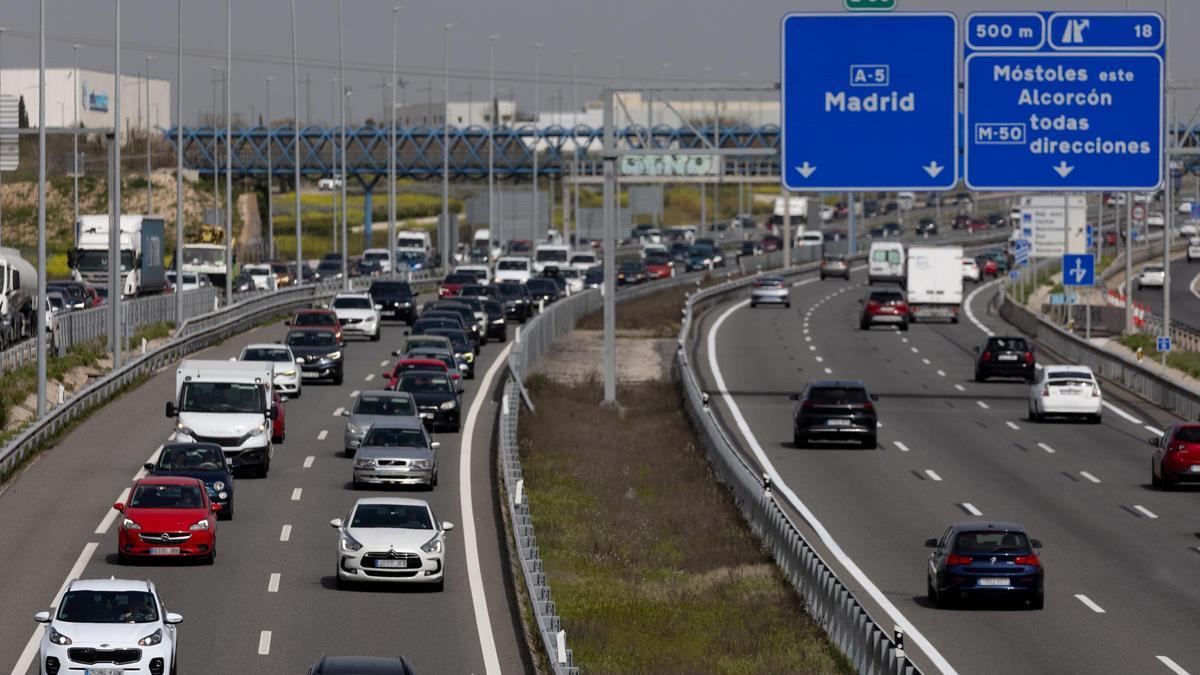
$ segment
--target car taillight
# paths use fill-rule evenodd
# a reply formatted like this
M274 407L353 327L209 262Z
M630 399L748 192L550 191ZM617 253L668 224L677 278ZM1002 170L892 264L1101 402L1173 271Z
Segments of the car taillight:
M1028 351L1024 355L1025 362L1028 364L1034 364L1034 358L1032 352Z
M813 401L809 400L806 400L801 403L801 408L804 409L808 409L813 407L814 405Z
M868 402L863 403L862 407L866 410L871 411L875 410L872 402L868 401Z
M908 313L908 308L906 303L902 302L893 303L894 308L901 313Z
M1098 384L1092 384L1092 398L1100 398L1100 389Z
M1048 386L1049 385L1045 385L1042 390L1041 395L1043 397L1047 397L1051 394L1050 393Z
M867 304L867 310L873 312L878 310L880 306L878 302L874 301L869 301Z
M986 351L982 353L981 358L982 361L987 362L991 360L991 353Z
M970 565L974 560L968 556L963 556L951 553L947 558L945 563L948 565Z
M1013 561L1016 565L1040 566L1040 561L1036 554L1032 554L1015 557Z

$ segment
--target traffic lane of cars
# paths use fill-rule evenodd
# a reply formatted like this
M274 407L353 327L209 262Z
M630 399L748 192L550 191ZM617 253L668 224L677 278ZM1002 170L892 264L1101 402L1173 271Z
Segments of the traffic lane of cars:
M913 398L903 403L910 408L900 415L893 414L899 411L890 410L900 399L893 398L889 405L889 397L876 386L875 390L883 394L883 398L879 404L885 425L880 431L882 444L890 449L882 459L875 453L867 453L865 457L863 452L825 449L797 451L781 446L788 433L787 422L790 418L791 408L786 402L780 402L782 395L768 396L756 401L746 400L743 410L757 434L767 438L775 438L775 444L763 440L764 448L771 454L787 459L809 463L822 462L833 462L833 466L818 468L808 465L795 473L795 479L804 483L802 495L814 495L811 504L845 504L844 494L870 493L873 501L892 493L879 490L880 476L888 476L887 481L897 481L898 492L910 492L901 487L904 481L911 482L914 494L897 499L895 503L884 503L877 512L862 518L857 516L846 519L845 529L857 547L859 538L866 540L861 544L868 546L881 542L887 542L873 553L869 553L860 561L889 560L895 557L897 550L907 550L912 562L904 566L888 565L880 571L880 575L899 573L893 580L883 579L879 584L886 588L908 588L912 590L913 603L920 604L915 596L922 595L923 587L920 583L926 552L919 544L926 538L939 535L950 521L971 518L949 499L939 500L928 505L928 515L924 517L913 513L914 507L928 500L928 494L939 487L946 488L953 475L955 481L972 481L975 474L971 467L964 467L965 478L960 476L952 469L941 469L936 481L917 466L907 467L902 471L888 471L883 465L864 472L863 462L886 462L890 459L918 457L921 450L926 448L924 442L911 442L910 454L905 454L891 444L890 436L901 431L918 439L928 434L930 428L940 428L947 423L941 413L933 419L922 420L910 429L903 422L893 423L890 418L901 420L910 415L917 416L928 409L928 399ZM735 390L757 387L759 392L777 389L786 390L792 377L790 366L778 383L772 383L771 378L778 371L770 370L764 373L762 367L764 350L771 348L771 329L760 324L759 317L767 317L778 313L772 310L758 310L758 316L741 318L737 322L736 338L722 337L720 351L725 344L729 345L729 356L722 355L722 360L733 359L726 370L728 389ZM898 344L891 346L887 343L867 346L867 353L877 361L873 363L863 363L861 348L856 349L844 332L847 326L851 325L856 307L851 303L841 309L843 327L835 322L832 334L838 335L838 340L831 340L837 344L846 345L846 356L827 358L820 363L828 364L840 361L862 365L863 370L880 373L893 372L902 384L911 380L904 373L896 371L907 369L911 372L924 365L919 359L914 359L916 365L887 363L888 356L900 351L891 347L904 345L895 334L885 336L884 331L863 337L869 341L893 340ZM1002 475L1007 471L1012 474L1006 481L1017 481L998 491L998 500L1019 498L1027 493L1036 496L1061 490L1062 486L1055 483L1056 478L1063 481L1069 480L1050 471L1044 475L1026 476L1024 470L1013 471L1003 458L1000 465L990 472ZM984 431L977 424L997 423L985 410L971 402L972 409L963 410L958 413L972 419L950 426L963 436L958 442L946 443L940 440L930 445L942 448L951 448L961 460L961 448L978 446L980 433L997 433ZM1071 549L1063 544L1078 537L1071 531L1042 533L1037 532L1041 525L1033 526L1038 513L1055 513L1063 510L1058 504L1050 503L1034 509L1020 508L1019 517L1026 518L1026 525L1033 527L1034 535L1047 541L1048 551ZM1053 616L1066 612L1069 620L1071 614L1081 609L1087 611L1084 605L1071 597L1066 586L1051 584L1046 588L1051 602L1046 611L1028 619L1032 621L1044 622L1043 616ZM904 514L902 521L895 524L895 528L903 530L912 529L911 533L897 539L893 527L885 527L883 539L879 539L873 531L861 537L853 532L863 529L866 523L888 522L892 514ZM1113 523L1111 515L1100 515L1100 509L1070 504L1078 512L1080 521L1092 518L1100 521L1097 526L1119 527L1120 523ZM1037 634L1013 635L1016 639L1037 641L1038 636L1061 634L1061 629L1051 626L1044 630L1038 630ZM819 368L820 377L830 377L822 370L829 366L837 377L836 366L819 365L811 359L799 359L802 363L796 367ZM1143 558L1134 563L1123 566L1126 573L1135 574L1138 569L1143 569L1147 561ZM987 650L985 645L964 653L971 663ZM766 358L768 362L786 362L787 355L778 354L782 345L778 344L773 346L777 356ZM1078 658L1061 662L1065 669L1079 668L1082 662ZM738 372L746 373L746 388L732 381ZM1050 661L1040 655L1032 664L1044 669ZM738 357L752 361L741 368L733 367ZM1057 648L1057 641L1041 641L1045 648L1051 650ZM839 480L833 488L827 484L829 475L837 475ZM816 328L821 310L817 310L810 325L820 333ZM787 334L799 334L802 329L797 324L790 330L786 330ZM1092 552L1102 559L1112 553L1102 550ZM832 512L829 519L836 521L843 516L838 512ZM1002 663L1011 663L1014 657L1000 655ZM1055 574L1052 566L1050 580L1061 579L1061 572ZM979 637L985 642L993 637L989 631ZM846 485L844 481L858 476L857 484ZM1135 661L1137 669L1148 667L1144 661ZM960 358L965 367L970 367L970 358ZM923 389L922 385L933 385L927 381L916 385L918 390ZM1058 601L1064 593L1070 603ZM761 345L754 342L755 339L765 339L766 343ZM1096 663L1096 668L1105 669L1105 663ZM987 455L983 459L994 460L995 456ZM1024 483L1035 479L1035 484L1031 486ZM993 510L997 517L1008 516ZM1079 627L1084 633L1094 629ZM786 478L790 473L780 466ZM897 362L904 353L895 354ZM1079 484L1075 489L1083 489L1085 485ZM987 496L987 501L990 505L994 500ZM1067 566L1068 565L1056 565L1060 570ZM933 378L942 379L931 371ZM941 634L941 628L935 628L937 634ZM845 466L835 465L844 460ZM842 528L835 526L834 531L838 532ZM797 289L797 299L802 291ZM811 286L802 290L807 293ZM990 471L981 471L984 476ZM1144 650L1133 651L1143 654ZM800 347L806 352L808 347ZM801 373L797 379L804 378ZM760 364L756 369L754 363ZM1020 450L1013 449L1014 454ZM987 621L993 620L989 615ZM925 620L922 616L922 626Z
M1192 284L1200 273L1200 261L1188 262L1182 258L1171 261L1171 308L1173 321L1177 321L1200 329L1200 299L1192 291ZM1138 290L1135 280L1133 287L1133 297L1135 301L1149 307L1152 312L1161 315L1163 307L1161 288L1146 287ZM1135 277L1140 273L1141 265L1134 267Z
M198 636L218 637L220 644L237 646L214 655L210 640L183 637L179 658L184 663L202 663L228 673L240 669L248 658L270 659L270 655L258 656L264 630L271 630L275 645L291 643L289 632L305 633L290 650L269 646L269 652L285 659L287 672L303 670L316 656L314 644L326 646L330 651L344 653L390 653L401 650L425 664L447 662L433 646L449 625L457 635L476 632L471 624L472 609L466 587L460 542L451 537L448 592L459 591L459 598L429 595L416 599L429 634L407 645L396 644L395 633L369 617L388 610L386 606L364 613L358 606L379 602L369 596L336 596L337 591L325 591L321 579L332 574L334 534L328 529L329 518L345 515L356 494L342 488L350 477L350 461L332 457L340 447L343 418L332 416L335 409L352 403L352 390L372 388L366 377L378 371L388 352L384 345L349 344L348 381L343 387L309 385L302 398L288 403L293 409L288 442L276 448L275 470L267 480L239 480L237 519L218 528L218 561L212 568L168 564L128 567L113 566L115 525L105 534L89 537L99 545L82 576L132 576L154 578L175 610L192 614ZM457 520L457 485L443 483L435 493L426 495L444 520ZM318 616L351 615L347 633L330 633ZM443 455L443 468L457 468L454 436L440 438L450 452ZM461 670L479 669L479 655L459 649ZM282 338L284 329L271 326L264 335L247 336L250 342ZM288 585L297 590L317 588L313 598L287 598ZM150 426L147 448L157 431L160 442L170 427ZM220 358L236 355L238 348L226 345L213 356ZM313 567L304 574L294 570L296 561L307 561ZM143 456L120 473L129 474L147 458ZM293 526L287 542L281 542L284 524ZM320 626L314 632L298 617L308 618ZM364 638L350 645L347 634ZM113 487L108 506L121 487ZM287 510L295 510L294 518L286 517ZM53 597L53 589L39 596ZM314 457L305 469L306 457Z

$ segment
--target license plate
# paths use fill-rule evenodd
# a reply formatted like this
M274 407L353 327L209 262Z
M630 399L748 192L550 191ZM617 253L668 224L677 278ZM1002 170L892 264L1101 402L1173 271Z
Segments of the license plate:
M977 581L979 586L1009 586L1009 578L981 578Z
M84 671L86 675L124 675L124 670L120 668L90 668Z
M1082 394L1082 390L1075 388L1066 388L1062 389L1058 392L1063 395L1072 396L1077 396Z
M418 414L421 419L433 419L434 417L434 413L428 412L422 412Z
M402 569L408 567L408 560L376 560L375 563L377 568L398 568Z
M1006 354L1004 355L999 355L998 358L999 361L1017 361L1018 357L1015 355Z
M846 427L851 425L851 420L845 419L829 419L825 422L827 426L840 427Z
M179 555L181 551L180 547L154 547L150 549L150 555Z
M303 371L302 374L302 378L307 379L315 378L319 376L319 373L311 371Z

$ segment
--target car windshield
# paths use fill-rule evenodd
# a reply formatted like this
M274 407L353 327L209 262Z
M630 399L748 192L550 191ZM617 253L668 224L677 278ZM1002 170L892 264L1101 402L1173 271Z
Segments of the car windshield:
M810 389L807 399L819 403L865 403L868 399L865 389L857 387L814 387Z
M1019 532L989 531L959 532L955 538L955 551L962 554L983 555L1002 552L1015 553L1030 552L1029 540L1025 533Z
M288 362L292 360L288 350L276 348L248 348L242 353L240 361L249 361L282 362Z
M410 372L403 375L398 386L399 390L411 392L444 393L451 393L452 389L448 377L444 374L437 374L425 372Z
M104 271L108 269L108 250L96 250L78 249L76 261L76 268L81 272L89 272ZM120 261L122 272L132 269L133 259L132 251L122 250L120 254Z
M337 319L335 315L324 313L306 313L296 315L292 322L293 326L333 326L337 325Z
M660 254L656 253L647 255L644 261L646 265L664 265L670 263L670 258L665 254ZM565 269L564 271L564 276L567 276Z
M190 248L185 246L184 251L184 260L189 263L194 264L220 264L224 263L224 250L221 248L216 249L202 248Z
M878 262L883 262L895 264L900 264L900 255L898 251L894 250L877 250L872 253L871 261Z
M879 291L870 293L869 300L881 304L896 303L900 303L904 301L903 294L897 291L890 292L886 291Z
M390 447L423 448L428 447L423 431L418 429L383 428L372 427L363 440L363 446Z
M342 269L341 261L329 260L322 260L317 267L318 271L329 272L329 271L340 272Z
M412 329L414 333L426 333L436 329L446 329L459 328L462 324L455 318L444 316L432 316L424 317L414 323Z
M373 307L370 298L358 297L337 297L333 302L332 308L337 309L372 309Z
M1092 373L1085 371L1052 371L1048 373L1048 379L1053 380L1092 380Z
M581 264L590 265L596 263L596 256L592 254L577 254L572 256L570 261L572 265Z
M261 385L249 383L192 382L184 382L180 409L184 412L211 413L243 413L248 414L264 412L264 397Z
M416 410L411 398L404 396L386 396L365 394L360 396L353 410L353 414L368 415L407 416L416 415Z
M518 284L502 283L496 286L501 296L507 299L512 298L518 298L523 297L524 294L522 286Z
M392 528L426 530L434 530L430 511L425 505L367 503L358 505L355 509L349 527L354 528Z
M424 249L425 245L425 241L424 238L418 237L397 237L397 248L418 249Z
M1143 267L1143 272L1155 274L1164 272L1164 268L1160 266L1148 266Z
M538 249L535 254L535 260L539 262L566 262L568 259L568 251L559 249Z
M385 251L379 251L375 252L364 252L364 260L375 261L384 261L388 260L388 253Z
M63 597L56 617L58 621L78 623L149 623L158 621L157 604L152 593L145 591L70 590Z
M329 331L293 331L288 334L286 340L287 345L295 347L296 346L307 347L330 346L336 344L336 339L334 334Z
M370 294L393 295L397 295L403 297L410 297L412 293L410 286L404 282L377 282L371 285Z
M471 350L467 333L457 328L437 328L427 331L430 335L442 336L448 338L457 352L465 352Z
M134 490L129 503L130 508L165 509L197 509L203 507L202 493L199 485L157 484L140 484Z
M993 338L989 339L986 349L994 351L1028 351L1027 342L1022 338L1006 338Z
M175 471L220 471L226 469L226 462L222 450L218 447L174 447L166 446L162 451L158 465L160 469Z
M528 288L533 292L540 293L553 293L557 291L557 284L548 279L540 278L530 279L527 283Z
M497 270L511 270L528 271L528 262L521 260L500 260L497 265Z

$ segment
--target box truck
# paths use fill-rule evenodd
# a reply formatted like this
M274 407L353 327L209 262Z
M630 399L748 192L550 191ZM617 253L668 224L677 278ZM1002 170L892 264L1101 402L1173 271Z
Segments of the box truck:
M135 296L162 293L166 285L164 262L164 222L162 218L134 215L122 215L119 224L119 256L121 291L123 296ZM106 215L80 216L76 224L75 247L68 252L68 264L75 280L108 287L109 281L109 250L110 218Z
M959 246L911 246L907 253L907 297L911 323L940 317L957 324L963 298L963 287L962 270L963 248Z

